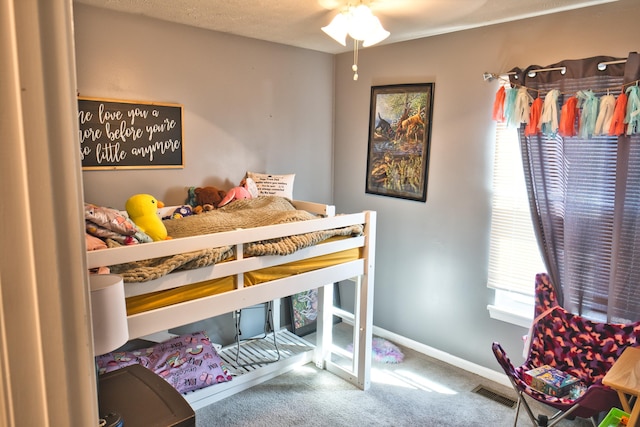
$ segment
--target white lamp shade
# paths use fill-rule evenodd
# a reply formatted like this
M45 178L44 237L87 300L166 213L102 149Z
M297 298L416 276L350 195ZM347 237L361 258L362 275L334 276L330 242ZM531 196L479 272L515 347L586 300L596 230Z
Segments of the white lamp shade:
M339 13L331 22L330 24L326 26L321 28L325 33L344 46L346 46L346 39L348 28L348 20L345 14Z
M366 47L374 45L380 42L390 36L390 32L384 29L381 24L378 18L374 16L372 16L371 30L363 42L363 47Z
M350 10L350 15L348 33L353 39L361 41L366 39L370 34L374 17L370 9L366 6L362 4Z
M129 339L123 280L121 276L113 274L94 274L89 276L91 293L91 312L94 346L94 355L101 355L112 351L124 345Z

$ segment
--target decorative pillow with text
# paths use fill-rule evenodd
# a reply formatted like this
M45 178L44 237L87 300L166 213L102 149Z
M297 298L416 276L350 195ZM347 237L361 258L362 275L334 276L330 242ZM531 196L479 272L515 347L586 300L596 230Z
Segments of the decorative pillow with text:
M259 195L264 196L279 196L287 198L291 200L293 199L293 187L295 174L288 174L280 175L261 173L247 172L247 177L252 179L255 183L258 189Z

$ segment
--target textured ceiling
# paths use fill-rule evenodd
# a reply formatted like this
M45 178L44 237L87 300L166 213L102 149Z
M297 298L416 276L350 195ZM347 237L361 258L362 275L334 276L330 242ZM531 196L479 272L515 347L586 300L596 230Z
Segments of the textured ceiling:
M348 4L360 3L360 1L338 0L73 0L79 3L156 18L202 28L335 54L351 50L351 46L343 47L323 33L320 28L328 24L335 15ZM381 44L387 44L520 19L611 2L615 0L386 0L364 1L380 19L382 24L392 35Z

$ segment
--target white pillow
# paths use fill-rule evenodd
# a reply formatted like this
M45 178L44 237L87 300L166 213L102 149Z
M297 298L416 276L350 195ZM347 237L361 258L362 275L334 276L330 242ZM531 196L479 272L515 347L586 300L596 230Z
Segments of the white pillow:
M260 196L274 195L287 198L291 200L293 199L293 187L295 174L278 175L261 173L247 172L247 177L252 179L256 185Z

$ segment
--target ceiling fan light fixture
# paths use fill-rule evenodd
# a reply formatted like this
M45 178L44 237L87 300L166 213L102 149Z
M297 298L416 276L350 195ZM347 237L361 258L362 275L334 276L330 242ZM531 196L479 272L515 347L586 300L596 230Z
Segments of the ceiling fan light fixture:
M354 80L358 79L357 67L358 49L359 43L362 42L362 47L368 47L376 44L386 39L391 33L384 29L379 19L374 15L369 7L361 3L356 7L350 6L345 10L336 15L329 25L321 28L325 33L342 45L346 47L346 36L349 35L354 41L354 63L352 68L354 72Z
M366 47L374 45L386 39L390 34L390 32L384 29L381 24L378 18L372 15L373 21L371 25L371 29L369 33L363 42L363 47Z
M346 36L348 35L355 40L362 41L364 46L371 46L387 38L391 34L383 28L379 20L372 12L368 6L361 4L356 7L351 6L346 10L341 12L333 18L329 25L321 28L325 33L342 45L346 47Z
M348 19L345 13L341 13L336 15L329 25L321 28L323 32L324 32L339 43L344 46L346 46L346 37L348 33L348 28L349 24Z
M372 31L373 19L374 17L371 11L367 6L360 4L358 7L349 7L348 30L348 34L354 39L361 41L366 39Z

